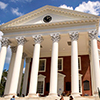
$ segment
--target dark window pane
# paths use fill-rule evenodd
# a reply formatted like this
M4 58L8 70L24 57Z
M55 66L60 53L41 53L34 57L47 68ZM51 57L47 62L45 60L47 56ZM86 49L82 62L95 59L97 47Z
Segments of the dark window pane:
M45 60L40 60L39 67L39 71L44 71L45 69Z
M38 81L37 92L41 94L42 92L43 94L43 81Z
M58 59L58 70L62 70L62 59Z
M84 82L84 90L90 90L89 83L88 79L87 81L86 79Z
M66 82L66 91L70 91L71 89L71 82Z
M49 91L49 85L51 84L47 83L46 84L46 91L50 92Z

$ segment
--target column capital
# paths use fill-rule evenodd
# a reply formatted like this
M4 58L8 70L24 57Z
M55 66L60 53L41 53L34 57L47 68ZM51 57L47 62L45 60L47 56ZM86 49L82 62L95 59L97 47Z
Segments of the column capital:
M97 30L95 28L94 30L90 30L88 33L90 40L97 39Z
M25 59L27 55L27 54L23 52L22 59Z
M12 53L16 53L17 49L17 46L12 46L14 47L10 47L12 51Z
M51 39L53 42L58 42L59 41L61 37L60 38L60 33L52 33L51 35L50 33Z
M32 58L26 58L26 63L30 63L31 59Z
M40 35L36 35L32 36L36 45L38 42L40 44L43 40L43 38L41 34Z
M70 38L72 41L77 40L78 40L79 35L77 31L72 31L74 32L69 32Z
M16 39L18 43L18 45L24 45L27 41L25 38L25 36L19 36L17 37L16 38Z
M6 46L8 46L10 42L8 39L10 38L2 38L1 43L1 47Z

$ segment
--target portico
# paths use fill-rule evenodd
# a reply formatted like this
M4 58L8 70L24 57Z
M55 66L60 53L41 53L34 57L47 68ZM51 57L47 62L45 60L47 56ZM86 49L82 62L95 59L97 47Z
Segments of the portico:
M78 56L84 55L88 55L90 59L90 62L86 62L92 64L90 67L91 73L92 74L93 72L94 77L91 77L90 81L92 85L92 95L97 94L97 88L100 87L100 82L99 78L100 76L99 59L97 43L98 30L98 26L99 16L92 15L69 10L50 6L44 6L38 10L34 11L31 13L20 17L3 25L0 26L0 30L4 33L4 35L1 42L2 48L1 46L0 57L0 77L1 79L4 64L7 50L7 46L10 45L12 49L12 55L10 63L8 75L5 90L4 95L10 97L13 95L17 95L19 93L22 75L23 64L25 57L26 59L26 64L22 94L26 95L28 90L28 82L29 82L29 88L28 97L37 97L36 92L37 94L38 78L39 74L38 76L40 66L39 59L44 59L49 60L45 58L50 56L51 60L49 63L45 63L46 67L50 65L50 70L47 76L46 75L44 70L44 73L40 72L43 77L43 81L44 80L49 77L50 77L49 84L50 89L48 95L49 96L57 97L58 93L57 91L58 77L58 72L64 75L62 79L67 78L69 74L63 72L64 68L66 67L70 67L71 71L70 75L71 89L70 91L72 95L76 96L80 96L79 87L80 83L79 74L83 74L84 76L84 73L80 73L79 69L78 60ZM64 67L62 71L59 71L58 64L59 66L58 58L62 58L70 56L71 57L71 61L69 66L67 64L68 59L66 59L62 62L64 62L63 67ZM52 18L49 23L42 20L45 17L49 15ZM65 86L66 85L62 85L63 87L62 86L63 91L65 90ZM30 73L30 81L29 81L28 80L29 76L28 76ZM91 41L91 46L89 45L89 41ZM32 58L32 64L30 64L31 60ZM30 66L31 67L31 71L29 71ZM65 79L63 83L63 84L65 84ZM89 52L89 48L90 50L92 52ZM83 65L82 68L84 67Z

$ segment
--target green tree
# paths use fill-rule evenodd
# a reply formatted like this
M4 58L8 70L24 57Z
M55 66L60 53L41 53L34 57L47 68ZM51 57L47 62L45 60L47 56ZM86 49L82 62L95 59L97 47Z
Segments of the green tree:
M0 96L3 96L5 87L6 82L7 78L8 71L6 70L7 69L3 70L3 72L0 85Z

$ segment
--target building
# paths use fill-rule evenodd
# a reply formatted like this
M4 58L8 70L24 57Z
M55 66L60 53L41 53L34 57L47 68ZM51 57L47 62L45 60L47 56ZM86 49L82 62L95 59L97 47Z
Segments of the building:
M99 21L100 17L95 15L85 13L56 7L50 6L49 7L48 5L43 7L22 16L4 24L0 26L0 29L4 34L3 38L1 42L2 47L0 53L0 78L1 78L8 45L10 45L12 50L12 55L9 69L8 76L6 84L4 96L9 96L16 95L20 93L20 87L23 69L24 58L25 60L26 58L26 65L23 85L22 94L27 95L30 97L32 96L36 96L37 91L38 92L42 95L57 96L58 93L60 95L64 90L67 95L69 93L75 96L80 96L80 95L84 96L87 95L91 96L97 94L97 90L100 86L100 78L99 59L99 55L100 43L98 38L98 33Z

